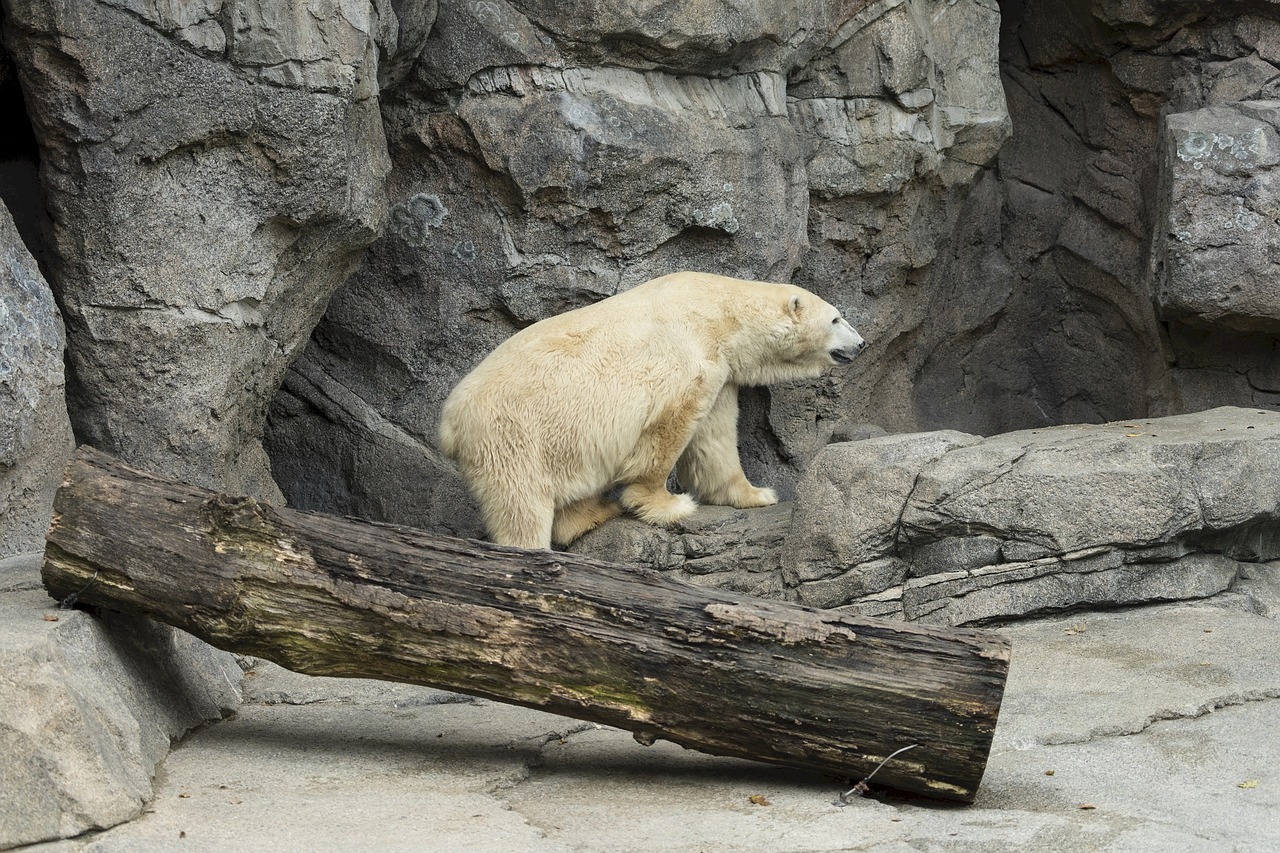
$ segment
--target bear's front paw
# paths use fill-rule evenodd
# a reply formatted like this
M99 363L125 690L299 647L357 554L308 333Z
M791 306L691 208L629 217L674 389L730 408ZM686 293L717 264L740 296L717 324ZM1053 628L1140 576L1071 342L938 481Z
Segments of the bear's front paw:
M762 487L747 487L737 494L731 505L737 508L752 508L770 506L777 504L778 500L777 494L772 488Z

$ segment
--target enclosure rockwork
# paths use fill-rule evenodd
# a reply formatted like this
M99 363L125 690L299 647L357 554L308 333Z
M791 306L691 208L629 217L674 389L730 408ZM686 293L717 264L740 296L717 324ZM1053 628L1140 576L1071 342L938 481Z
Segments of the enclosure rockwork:
M283 490L298 505L479 534L475 510L433 445L440 404L454 383L494 346L521 326L685 267L757 279L796 280L839 306L877 349L854 377L753 392L745 397L744 457L749 473L767 474L788 494L804 464L827 440L870 416L860 400L901 383L892 338L924 320L911 290L944 241L964 193L1010 132L996 64L998 12L987 0L801 3L737 0L708 15L694 6L643 16L627 3L496 2L444 3L419 63L383 106L391 157L389 224L349 282L339 290L272 410L268 444ZM882 406L897 410L905 397L880 394ZM383 475L391 459L398 475Z
M1217 517L1191 495L1270 496L1274 414L1280 406L1277 167L1280 144L1280 13L1270 0L844 0L647 5L608 0L389 0L147 3L118 0L2 0L0 194L0 426L0 558L37 549L61 463L76 439L177 479L308 508L473 537L482 534L473 502L434 444L440 403L456 380L515 329L679 268L798 282L841 308L870 344L853 369L812 382L744 391L741 432L746 473L794 502L755 513L713 507L671 532L615 520L577 547L714 586L805 603L957 624L1054 609L1223 594L1268 613L1274 512L1244 505ZM162 743L221 711L238 670L228 657L192 645L184 713L114 730L146 732L92 786L41 798L23 840L101 826L141 810ZM133 625L71 616L27 637L9 667L95 655ZM1115 478L1164 490L1117 528L1072 501L1076 491L1112 497ZM4 748L23 768L37 767L69 698ZM39 595L22 577L3 586L29 615ZM152 634L141 656L182 643ZM1032 497L1078 508L1057 519ZM1021 499L1028 515L995 510Z

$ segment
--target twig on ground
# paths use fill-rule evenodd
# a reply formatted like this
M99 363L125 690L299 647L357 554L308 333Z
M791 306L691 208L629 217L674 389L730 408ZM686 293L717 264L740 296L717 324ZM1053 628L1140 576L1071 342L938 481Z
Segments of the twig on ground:
M901 753L919 745L913 744L895 751L881 761L874 770L849 790L841 794L832 804L838 807L844 807L850 804L850 797L855 794L862 797L869 789L869 783L872 777L889 761Z

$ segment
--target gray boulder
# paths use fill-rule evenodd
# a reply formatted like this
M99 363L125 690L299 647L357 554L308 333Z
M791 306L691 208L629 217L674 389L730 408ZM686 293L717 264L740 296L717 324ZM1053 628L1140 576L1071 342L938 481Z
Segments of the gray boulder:
M277 498L260 439L268 405L334 290L355 266L386 215L382 192L387 161L378 103L378 63L392 34L401 35L387 3L223 4L92 3L65 6L45 3L7 4L5 30L41 149L41 177L54 223L51 283L63 308L69 342L69 406L78 438L130 461L195 483Z
M65 401L63 366L64 335L62 321L50 291L18 233L6 207L0 203L0 558L41 548L49 523L54 492L60 480L63 465L74 446Z
M703 506L689 519L671 528L662 528L625 518L612 521L587 534L571 545L570 551L616 563L654 568L693 584L731 590L764 598L788 598L780 567L782 545L791 522L792 504L784 502L774 506L755 510L740 510L728 507Z
M830 446L820 453L797 489L795 511L782 556L786 588L794 589L799 602L820 607L833 607L898 585L906 578L907 566L898 553L903 507L914 491L920 471L952 451L978 442L979 438L954 431L890 436Z
M954 624L1018 616L1038 610L1202 597L1226 590L1248 565L1280 559L1280 414L1225 408L1197 414L1099 425L1078 425L1010 433L983 440L940 433L889 437L825 448L802 484L783 555L782 569L803 599L850 604L869 612ZM827 592L840 583L852 593L845 602L834 601ZM813 583L824 584L816 594L805 591Z
M76 610L59 610L39 586L39 554L0 561L0 736L0 849L69 837L112 826L137 817L152 798L152 778L171 741L193 728L222 717L238 706L241 672L234 659L176 630L141 618L107 614L97 618Z
M1157 297L1165 318L1280 335L1280 284L1274 277L1275 258L1280 249L1280 208L1277 203L1280 187L1280 101L1248 101L1209 107L1167 117L1162 142L1162 191L1155 257Z
M950 431L879 436L828 445L800 481L794 502L756 511L705 506L683 525L664 529L626 519L613 520L574 543L571 550L607 560L657 569L689 581L822 608L844 607L868 615L960 625L1021 617L1038 612L1209 597L1229 590L1259 614L1275 611L1274 574L1280 563L1280 414L1222 407L1198 414L1097 425L1075 425L981 437Z

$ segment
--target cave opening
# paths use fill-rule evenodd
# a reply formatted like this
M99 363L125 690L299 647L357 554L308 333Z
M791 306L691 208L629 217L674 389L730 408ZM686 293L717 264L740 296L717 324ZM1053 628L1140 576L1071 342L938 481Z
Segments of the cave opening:
M0 121L6 128L5 134L0 134L0 199L8 208L22 239L36 260L43 275L48 279L48 235L50 225L39 177L40 152L15 66L7 50L0 45Z

